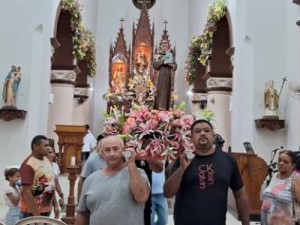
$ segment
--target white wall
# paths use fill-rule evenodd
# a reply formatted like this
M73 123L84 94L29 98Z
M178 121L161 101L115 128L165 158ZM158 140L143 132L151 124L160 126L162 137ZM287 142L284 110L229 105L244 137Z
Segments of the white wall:
M298 17L299 6L295 5L290 1L266 1L256 0L254 1L239 1L236 5L236 26L234 26L234 45L235 49L234 60L234 74L232 136L233 151L244 151L242 145L243 141L250 141L257 154L268 161L270 158L270 152L278 146L283 146L289 149L297 150L299 145L299 131L300 127L299 118L299 102L294 101L292 104L290 98L286 93L287 85L284 86L280 102L279 115L280 119L284 119L286 123L286 128L274 132L264 129L255 129L254 120L262 117L264 113L263 95L265 82L269 80L274 80L276 89L280 89L283 77L287 76L289 80L299 79L299 28L294 24Z
M48 107L48 95L50 88L49 82L50 72L50 58L51 54L50 39L53 34L53 25L58 1L22 0L23 1L13 0L0 0L0 28L1 32L0 39L0 60L1 64L0 69L0 78L2 86L7 74L13 64L18 65L22 67L22 78L17 96L17 107L27 111L26 120L15 120L8 122L0 121L0 138L1 148L0 171L4 171L4 168L9 165L18 165L31 153L30 144L33 137L37 134L46 134L47 129ZM0 193L3 193L3 189L6 184L4 179L0 179ZM1 100L1 108L5 102Z

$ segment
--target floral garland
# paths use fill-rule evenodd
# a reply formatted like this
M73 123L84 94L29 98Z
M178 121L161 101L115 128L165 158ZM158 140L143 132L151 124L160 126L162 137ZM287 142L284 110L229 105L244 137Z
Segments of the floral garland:
M191 85L193 84L196 76L196 68L199 63L199 57L201 53L200 45L201 43L200 36L195 36L197 37L193 37L189 45L189 52L186 63L186 75L185 80L186 84Z
M211 49L213 41L213 36L215 32L217 29L217 25L221 18L225 16L226 10L226 1L224 0L216 0L209 8L209 10L206 24L203 33L200 37L200 45L201 53L199 59L200 63L205 66L207 66L209 61L211 58Z
M61 0L61 6L62 10L70 12L71 18L72 37L73 43L73 54L77 59L86 61L87 64L88 74L91 78L95 76L96 64L96 53L95 42L92 33L84 28L82 22L82 15L81 17L82 6L78 0Z

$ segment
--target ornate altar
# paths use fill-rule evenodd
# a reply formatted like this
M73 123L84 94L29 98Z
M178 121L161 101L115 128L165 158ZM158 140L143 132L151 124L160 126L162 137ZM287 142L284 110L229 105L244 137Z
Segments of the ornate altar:
M140 105L146 105L151 108L153 107L155 91L156 73L152 67L152 63L154 55L157 51L157 46L154 52L154 24L150 27L149 17L146 3L144 2L140 12L140 17L137 24L133 23L132 34L132 48L127 49L123 31L123 25L124 19L121 19L121 26L116 41L113 46L110 47L109 70L109 88L108 93L103 97L107 100L108 104L107 112L111 112L112 107L116 107L125 112L129 112L131 108L132 103L137 103ZM169 42L166 26L161 41L165 40ZM172 91L174 87L174 80L173 78L172 87Z

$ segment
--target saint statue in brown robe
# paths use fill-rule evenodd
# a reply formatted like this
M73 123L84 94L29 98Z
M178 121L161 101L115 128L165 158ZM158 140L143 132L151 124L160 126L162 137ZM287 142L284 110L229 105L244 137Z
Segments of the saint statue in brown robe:
M174 57L170 49L170 47L168 41L164 40L160 43L160 51L154 58L153 67L154 69L159 71L156 88L156 93L154 105L154 109L163 110L170 110L171 104L172 81L172 77L177 68L177 65L174 59Z

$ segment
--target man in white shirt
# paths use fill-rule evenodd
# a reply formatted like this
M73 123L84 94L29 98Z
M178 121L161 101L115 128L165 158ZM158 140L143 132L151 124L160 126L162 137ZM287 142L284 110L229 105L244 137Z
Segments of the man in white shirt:
M96 146L97 142L94 136L89 129L89 125L87 124L85 125L87 133L84 137L83 141L83 145L84 143L82 150L82 162L84 163L87 159L90 153Z

